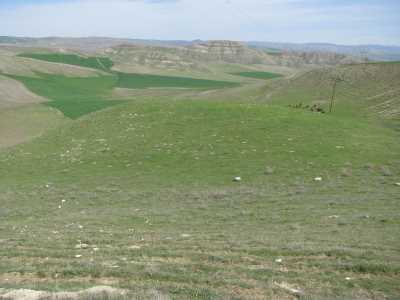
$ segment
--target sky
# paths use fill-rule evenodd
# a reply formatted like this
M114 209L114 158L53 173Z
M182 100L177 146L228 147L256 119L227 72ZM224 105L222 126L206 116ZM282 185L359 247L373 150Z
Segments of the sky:
M302 43L307 42L322 42L353 45L363 44L400 45L400 0L0 0L0 35L39 37L53 36L76 37L98 36L168 40L221 39L244 41L266 41Z

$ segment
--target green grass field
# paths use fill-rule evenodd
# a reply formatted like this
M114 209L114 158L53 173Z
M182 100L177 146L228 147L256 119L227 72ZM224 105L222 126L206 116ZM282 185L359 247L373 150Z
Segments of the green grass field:
M255 71L253 72L243 72L231 73L234 75L245 77L260 79L271 79L278 78L282 77L282 75L276 73Z
M90 78L72 78L43 74L35 78L13 76L32 91L53 101L48 105L60 105L59 109L72 118L84 115L86 106L101 102L120 104L54 127L37 139L0 151L0 287L57 291L81 289L97 285L108 285L128 289L138 298L161 299L399 299L400 251L398 202L400 175L400 133L393 124L398 118L396 107L399 64L367 67L353 66L316 70L291 78L237 85L170 77L116 73ZM191 86L193 93L159 97L139 96L119 102L113 99L113 87L145 88L154 87L169 89ZM344 71L349 84L340 86L334 113L324 114L288 107L299 103L328 105L331 86L330 73ZM145 296L156 290L157 297Z
M155 75L147 74L137 74L121 73L117 73L118 81L118 87L134 89L153 88L155 87L160 88L180 88L207 89L215 89L235 87L239 86L239 84L234 82L200 79L186 77L166 76Z
M68 77L60 75L43 74L37 74L41 77L30 77L11 75L8 76L21 82L31 91L50 100L46 104L60 110L66 116L70 118L75 119L87 114L93 112L122 103L124 101L114 100L108 100L112 98L112 90L117 87L136 89L177 87L178 88L191 89L195 88L200 89L217 89L227 87L237 86L236 83L178 77L161 76L141 74L134 74L118 73L105 76L91 77Z
M97 69L101 69L110 71L109 75L100 75L96 77L68 77L60 75L37 73L37 77L32 77L12 75L6 75L21 82L31 91L50 100L47 105L58 109L67 117L75 119L87 114L93 112L122 103L124 102L115 100L111 101L113 88L120 88L135 89L158 88L206 89L219 89L239 86L238 83L232 82L200 79L185 77L166 76L146 74L132 74L117 72L111 72L112 62L107 58L102 58L94 57L84 58L76 55L60 54L22 54L20 56L53 62L75 65Z
M46 104L59 110L67 117L75 119L89 113L122 103L122 101L111 101L111 92L116 83L116 77L111 75L107 76L89 77L82 78L74 77L67 77L60 75L45 74L43 73L37 77L13 76L9 75L10 77L23 83L29 90L50 100Z

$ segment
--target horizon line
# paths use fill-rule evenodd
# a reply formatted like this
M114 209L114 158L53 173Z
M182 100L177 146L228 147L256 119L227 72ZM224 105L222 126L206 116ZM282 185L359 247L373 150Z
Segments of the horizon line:
M304 45L321 45L344 46L356 47L369 46L376 46L393 47L400 48L400 44L381 44L377 43L359 44L347 44L328 42L298 42L282 41L260 40L245 40L223 39L168 39L146 38L123 37L103 36L95 36L97 35L89 36L41 36L33 37L35 36L15 35L0 35L0 38L8 37L9 38L16 38L39 39L48 39L52 38L67 39L87 39L91 38L116 39L137 40L146 41L154 41L167 42L180 41L184 42L205 41L230 41L248 43L272 43L281 44Z

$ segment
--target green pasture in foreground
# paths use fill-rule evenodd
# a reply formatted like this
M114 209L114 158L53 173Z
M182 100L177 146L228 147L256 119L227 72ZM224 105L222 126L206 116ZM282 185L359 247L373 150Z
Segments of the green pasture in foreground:
M379 294L394 300L400 294L398 278L400 269L398 232L400 225L397 213L399 188L394 184L399 178L399 152L398 133L361 118L319 114L274 105L203 101L129 102L76 121L47 133L43 137L0 154L1 245L0 250L0 286L60 290L106 284L132 289L137 296L154 289L159 295L176 299L291 299L290 288L299 289L305 299L372 299ZM234 176L243 177L241 182L232 182Z
M229 183L234 176L240 176L254 182L263 177L264 167L278 162L281 174L290 178L300 176L306 180L325 174L338 174L347 162L358 168L362 168L364 164L369 163L382 165L389 161L395 162L400 150L397 134L391 130L375 126L373 122L365 121L355 118L339 118L332 115L324 115L285 107L256 104L221 103L188 101L157 102L153 101L126 103L126 104L72 125L72 127L62 128L48 137L33 142L28 152L37 153L34 163L40 162L40 170L24 162L32 163L31 156L26 159L19 157L17 166L30 172L25 173L16 168L15 176L27 176L38 179L44 176L54 178L78 178L86 174L121 175L136 178L137 183L160 184L155 180L162 179L167 184L184 184L203 183L208 185ZM64 170L67 165L70 176L64 176ZM77 160L78 164L69 164L68 159ZM74 148L80 149L75 157ZM64 154L66 162L59 158ZM3 168L10 174L11 168ZM105 138L105 142L96 140ZM10 166L15 165L11 159ZM134 166L126 167L134 162ZM156 178L152 177L157 172Z
M255 71L251 71L253 72L242 72L232 73L232 75L236 75L238 76L254 78L259 79L272 79L276 78L283 77L283 75L275 73L267 72Z
M400 149L397 132L377 126L373 121L367 121L357 118L343 118L277 106L246 104L223 102L217 103L204 101L200 102L186 100L166 102L148 101L127 103L73 124L69 127L63 127L48 135L31 143L25 151L32 154L28 156L13 155L5 161L7 167L0 169L0 174L13 179L17 178L35 180L63 180L84 177L90 175L128 177L135 180L136 184L197 184L216 185L230 183L234 176L241 176L248 182L256 182L263 179L266 166L279 169L279 173L287 179L299 177L309 181L318 176L338 176L347 163L360 170L367 163L382 165L395 163ZM32 165L41 162L39 169ZM21 172L22 168L30 172Z

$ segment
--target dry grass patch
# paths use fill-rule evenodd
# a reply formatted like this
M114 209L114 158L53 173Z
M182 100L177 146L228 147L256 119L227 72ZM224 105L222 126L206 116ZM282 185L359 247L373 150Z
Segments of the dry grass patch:
M21 83L8 77L0 76L0 109L11 107L19 106L29 104L43 102L48 100L43 97L39 96L35 94L30 91Z

